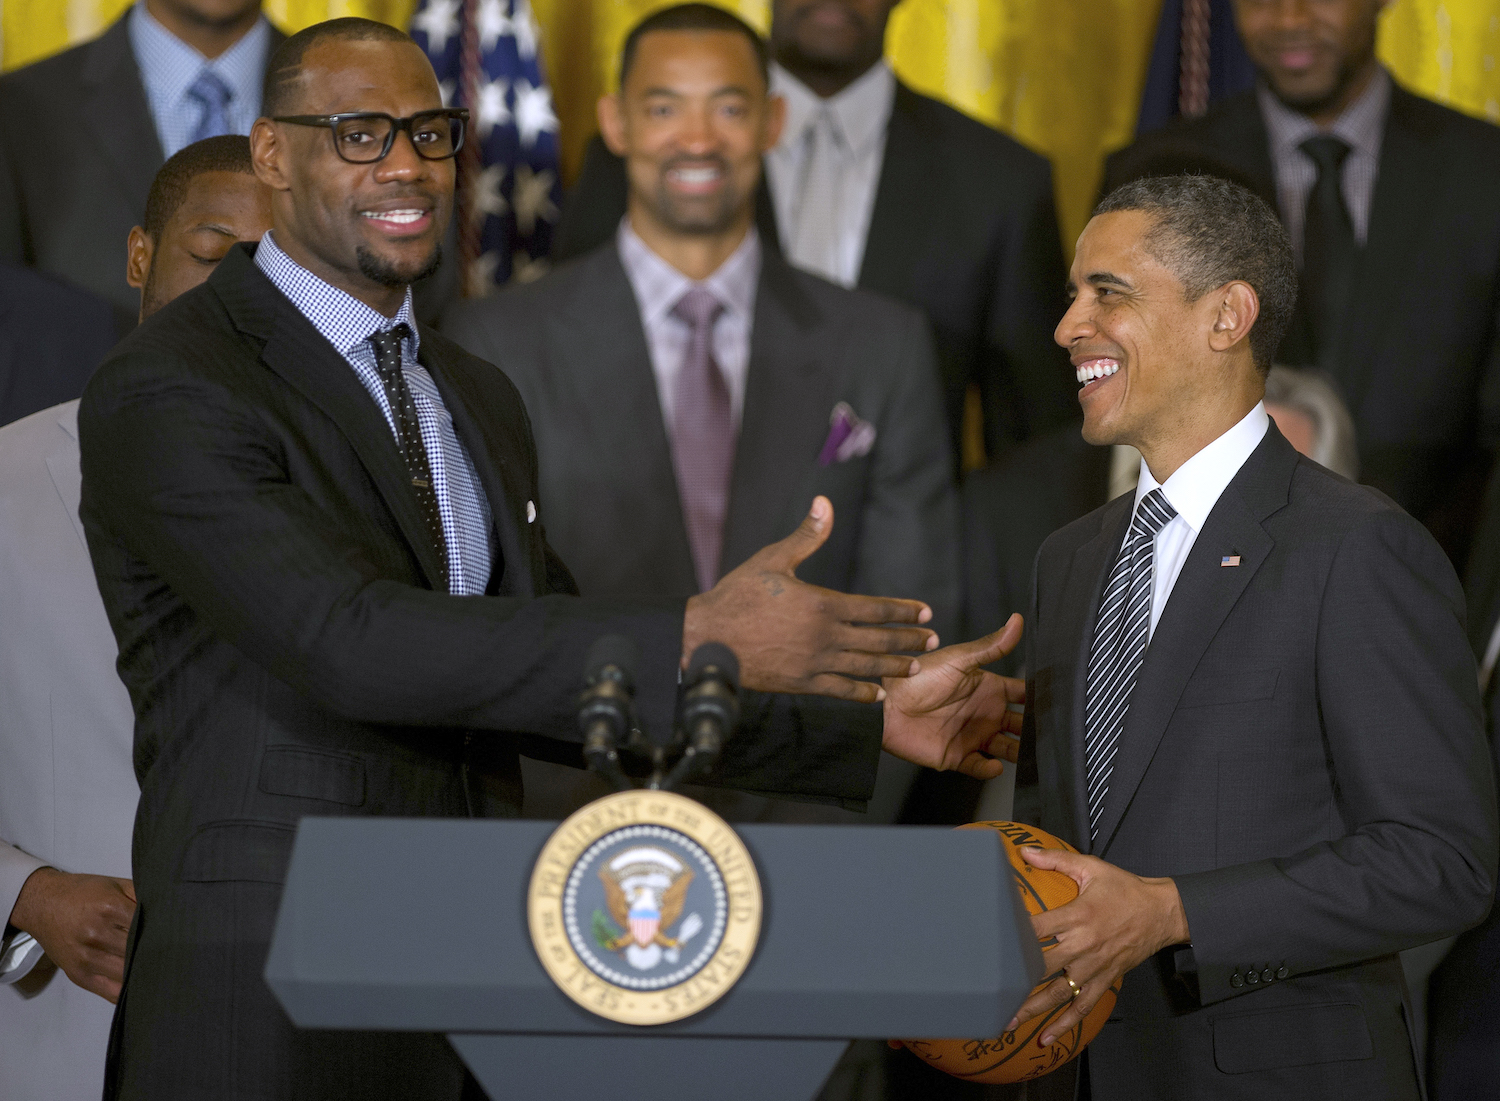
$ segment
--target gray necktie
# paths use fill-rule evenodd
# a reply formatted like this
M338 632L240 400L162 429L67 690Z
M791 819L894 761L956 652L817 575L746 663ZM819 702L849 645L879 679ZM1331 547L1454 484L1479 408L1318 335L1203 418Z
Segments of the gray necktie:
M1153 585L1154 539L1163 526L1176 516L1176 511L1159 488L1151 490L1141 500L1102 596L1088 670L1085 703L1085 759L1090 837L1096 834L1130 700L1149 640Z
M699 591L708 591L718 579L724 526L736 440L729 389L712 351L713 327L725 307L709 290L697 286L686 293L673 308L673 315L689 325L691 333L676 384L673 432L673 460Z
M840 193L843 141L831 110L825 106L815 116L805 133L806 148L795 232L791 244L791 261L797 266L835 282L843 283L839 262Z
M228 105L233 96L233 92L224 80L209 69L204 69L187 90L187 95L202 105L202 113L191 138L192 142L231 133L227 110Z

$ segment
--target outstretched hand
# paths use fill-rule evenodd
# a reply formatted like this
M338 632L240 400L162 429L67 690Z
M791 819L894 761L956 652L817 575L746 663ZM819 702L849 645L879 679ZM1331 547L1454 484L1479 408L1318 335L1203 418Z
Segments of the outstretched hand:
M684 628L683 662L702 642L717 641L729 646L739 659L743 686L760 691L822 695L865 702L878 702L885 694L876 682L851 678L900 678L913 674L917 664L906 652L921 652L938 646L936 633L924 627L888 625L926 623L932 618L930 608L918 601L849 595L801 582L794 574L798 566L823 545L833 528L833 506L826 497L818 496L801 525L790 536L763 549L720 580L712 589L688 600Z
M1003 771L1002 759L1016 761L1022 714L1011 706L1025 704L1025 682L984 671L981 667L1011 652L1022 637L1022 616L1014 613L1003 629L984 638L938 650L917 659L918 670L907 679L886 679L883 749L910 762L941 770L955 769L979 779L991 779Z
M1049 1023L1040 1043L1045 1047L1087 1017L1104 993L1129 971L1166 946L1190 941L1187 919L1175 882L1170 878L1142 878L1098 858L1062 850L1021 847L1023 859L1035 867L1062 872L1079 883L1079 897L1064 905L1032 916L1033 929L1039 940L1056 939L1047 952L1048 968L1061 969L1064 975L1030 995L1006 1029L1012 1031L1031 1017L1049 1013L1071 1001L1063 1013Z

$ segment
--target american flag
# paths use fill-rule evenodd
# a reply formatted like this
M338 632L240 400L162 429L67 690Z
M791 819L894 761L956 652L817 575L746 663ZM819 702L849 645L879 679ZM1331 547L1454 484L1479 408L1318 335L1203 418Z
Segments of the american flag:
M470 108L470 132L459 155L457 209L462 288L466 297L481 297L506 282L531 280L543 274L560 205L558 122L539 53L539 31L528 0L422 0L410 23L412 38L426 50L439 79L445 103Z

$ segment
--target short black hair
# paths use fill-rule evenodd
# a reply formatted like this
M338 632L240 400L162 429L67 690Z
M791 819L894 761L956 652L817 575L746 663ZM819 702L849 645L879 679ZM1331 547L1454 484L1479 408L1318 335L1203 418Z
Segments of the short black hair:
M1181 174L1136 179L1110 192L1093 211L1095 216L1122 211L1141 211L1156 220L1144 243L1153 257L1178 275L1189 302L1231 281L1243 281L1255 289L1261 312L1248 337L1255 363L1263 375L1269 372L1274 354L1288 326L1296 300L1297 276L1290 239L1276 214L1267 203L1244 186L1210 174Z
M201 140L184 147L167 160L156 174L148 194L142 228L154 243L185 200L192 183L197 177L210 172L254 173L249 138L242 135L222 135Z
M268 63L262 97L262 114L269 118L289 113L295 101L303 68L304 56L311 47L325 40L414 42L406 33L386 23L359 17L341 17L314 24L286 38L273 53Z
M648 16L635 25L625 39L621 53L619 71L619 86L623 89L640 41L648 33L659 31L719 31L743 34L752 45L763 81L769 88L769 48L765 40L752 26L730 11L709 3L685 3L662 9Z

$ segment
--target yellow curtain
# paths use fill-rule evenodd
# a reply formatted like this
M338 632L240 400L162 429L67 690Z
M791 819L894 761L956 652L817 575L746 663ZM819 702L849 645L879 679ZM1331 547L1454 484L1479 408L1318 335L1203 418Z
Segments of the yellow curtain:
M893 66L910 84L1002 129L1052 159L1064 235L1070 250L1096 192L1103 154L1130 141L1160 0L904 0L893 17L888 43ZM1382 18L1380 53L1400 81L1415 91L1500 123L1500 0L1395 0ZM565 173L576 171L580 151L594 129L594 101L612 83L619 46L631 24L672 0L530 0L543 32L545 56L562 126ZM126 8L131 0L0 0L0 68L14 68L97 34ZM288 32L334 16L363 15L405 26L416 0L266 0L267 15ZM719 0L764 31L768 21L769 0Z

